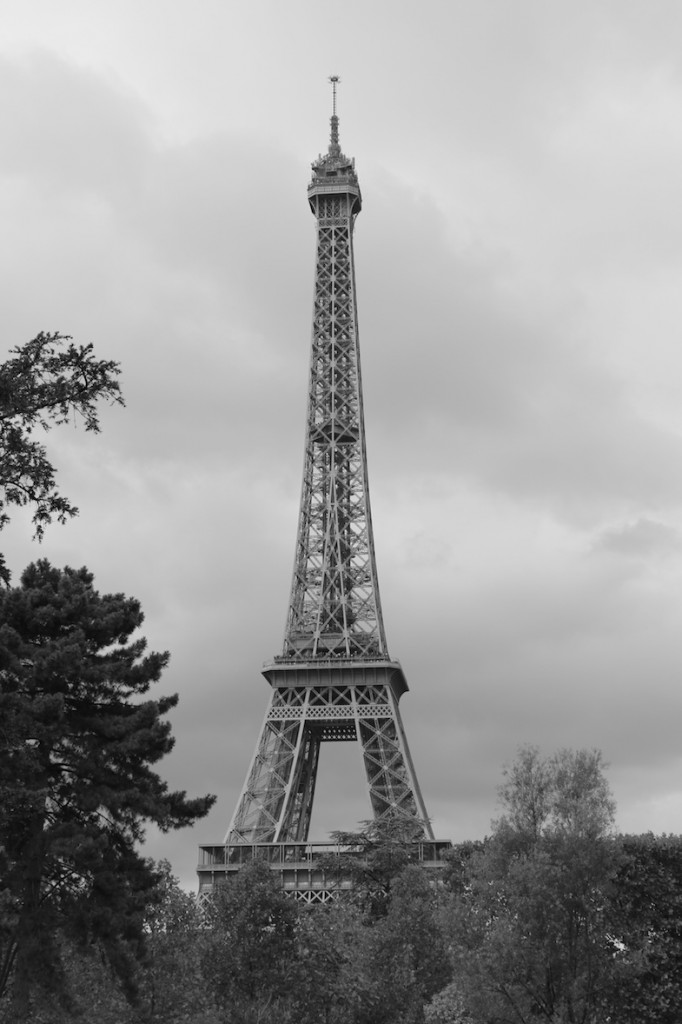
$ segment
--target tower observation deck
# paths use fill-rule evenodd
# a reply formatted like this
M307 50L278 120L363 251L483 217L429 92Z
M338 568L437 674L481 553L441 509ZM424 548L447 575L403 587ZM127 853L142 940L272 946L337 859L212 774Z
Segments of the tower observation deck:
M326 880L314 871L313 847L307 844L321 744L354 740L362 751L370 806L375 822L401 820L420 844L420 859L431 862L449 843L435 843L412 762L398 706L408 687L401 665L388 654L379 594L368 486L352 232L363 203L354 161L344 155L340 145L336 98L337 77L333 77L333 107L329 149L313 163L307 198L318 229L304 467L293 573L282 652L262 669L271 689L271 698L241 794L222 846L201 847L200 890L210 889L221 876L257 852L281 867L285 884L299 891L319 888L329 895ZM288 849L301 870L283 871Z

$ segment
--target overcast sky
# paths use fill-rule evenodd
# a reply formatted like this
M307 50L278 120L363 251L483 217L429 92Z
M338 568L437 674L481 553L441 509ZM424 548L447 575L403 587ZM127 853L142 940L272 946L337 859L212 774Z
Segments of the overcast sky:
M378 567L389 647L411 684L401 706L415 766L438 838L482 838L494 817L501 770L521 744L603 750L623 831L682 832L682 287L682 5L672 2L509 0L287 0L4 0L0 9L0 197L3 352L43 331L60 330L120 363L127 408L106 410L100 437L63 427L46 438L64 491L82 512L68 527L52 526L40 548L20 515L0 538L15 576L34 557L90 568L101 592L122 591L141 599L150 649L171 649L173 660L157 691L181 693L173 719L177 747L160 767L172 787L219 794L213 813L192 830L149 838L146 850L194 887L197 844L222 841L246 773L270 694L259 668L281 649L293 558L303 452L315 237L306 197L311 161L327 147L331 99L327 76L338 73L341 146L356 162L364 200L355 238L369 468ZM324 746L311 839L370 817L358 746Z

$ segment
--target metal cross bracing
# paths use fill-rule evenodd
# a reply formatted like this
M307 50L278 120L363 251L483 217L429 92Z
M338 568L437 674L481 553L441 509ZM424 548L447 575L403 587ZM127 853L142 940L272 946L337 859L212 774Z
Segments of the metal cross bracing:
M341 664L285 665L280 661L264 671L274 688L249 774L225 842L298 842L307 840L312 811L321 742L355 740L361 745L372 813L376 820L400 818L422 822L426 838L433 838L411 760L398 705L399 697L407 688L399 663L381 660L363 664L345 662Z
M263 670L273 690L249 773L225 839L226 844L303 842L308 838L321 742L355 740L362 749L370 804L375 820L401 818L419 822L424 838L434 840L407 745L397 702L408 687L401 668L388 654L379 595L368 487L353 250L353 228L362 200L354 163L341 152L335 104L328 151L314 163L307 197L318 225L308 406L303 481L294 566L282 654Z
M373 545L367 476L352 251L352 226L356 199L352 192L343 196L313 195L318 224L318 242L305 459L297 545L283 656L296 659L327 657L387 657ZM327 216L341 204L343 216Z

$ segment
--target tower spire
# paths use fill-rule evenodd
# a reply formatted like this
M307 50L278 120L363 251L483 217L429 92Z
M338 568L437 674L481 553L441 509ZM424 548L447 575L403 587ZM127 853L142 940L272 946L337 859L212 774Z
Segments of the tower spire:
M337 85L340 81L340 77L336 75L329 76L329 81L332 85L332 101L331 131L329 151L330 156L339 158L341 155L341 151L339 141L339 121L336 109Z

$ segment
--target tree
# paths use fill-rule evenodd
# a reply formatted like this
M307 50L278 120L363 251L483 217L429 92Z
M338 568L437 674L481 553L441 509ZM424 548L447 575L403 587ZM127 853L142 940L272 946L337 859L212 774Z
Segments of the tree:
M51 426L81 419L87 431L100 432L97 403L101 398L120 405L124 404L117 377L121 370L116 362L95 359L92 345L75 346L69 337L54 333L41 333L31 341L10 351L14 357L0 366L0 530L9 520L8 506L33 506L33 521L37 538L42 538L45 527L55 518L62 523L78 513L78 509L57 490L55 471L44 447L32 436L37 429L48 430ZM0 579L9 585L9 573L0 554Z
M230 1009L230 1022L264 1021L275 1022L292 1020L289 1004L296 974L298 905L285 895L266 862L256 860L242 868L234 877L214 891L207 915L207 923L212 929L212 940L204 958L204 975L220 1006Z
M76 1021L95 1021L99 1024L139 1024L139 1017L135 1018L135 1011L126 998L117 979L98 945L85 946L73 944L62 936L59 940L59 954L63 966L67 998L64 994L58 1001L50 991L36 989L33 993L29 1024L72 1024ZM0 1012L0 1019L4 1021L8 1019Z
M449 917L455 952L455 975L461 982L466 1006L473 1017L504 1022L591 1022L606 1018L601 1012L613 981L617 950L611 932L610 908L617 861L613 834L614 804L604 773L604 765L600 752L563 750L551 758L543 758L535 747L523 748L515 761L505 772L505 780L499 791L504 813L493 825L493 833L481 853L473 853L464 868L466 881L454 895Z
M146 936L147 955L140 982L140 996L145 1024L187 1022L194 1020L201 1013L209 1014L214 1008L214 1002L202 976L202 962L211 940L197 898L183 890L173 875L168 861L161 861L156 867L159 878L146 910L144 924Z
M143 911L159 876L136 849L147 821L164 831L189 825L207 813L215 797L188 799L184 792L171 792L152 767L171 750L174 742L165 716L177 704L177 695L145 700L145 695L168 662L168 653L145 653L145 638L131 639L144 619L138 602L121 594L100 596L87 569L56 569L43 559L24 570L19 587L0 592L0 798L3 811L0 826L0 998L6 997L12 980L14 1018L23 1021L29 1012L31 990L38 985L62 993L66 986L58 936L83 944L98 942L132 998L135 986L135 963L143 946Z
M495 831L515 835L522 844L531 844L543 837L557 836L594 839L611 834L614 825L615 805L605 773L605 765L600 751L573 751L565 749L548 758L542 757L537 747L527 746L519 749L515 762L503 769L504 782L497 791L505 813L494 825Z
M377 1000L366 1020L370 1024L419 1024L423 1021L424 1005L451 980L452 970L446 935L438 910L440 899L439 889L422 866L410 864L393 881L387 914L377 921L372 930L370 970L375 981Z
M322 857L320 863L328 876L351 879L353 883L352 895L356 902L373 916L382 917L388 910L393 882L408 865L418 860L419 852L418 842L424 837L423 822L417 819L412 820L396 817L361 822L364 827L358 831L333 831L330 838L339 848L340 852Z
M614 1011L613 1019L622 1024L677 1024L682 1018L682 836L637 835L620 838L621 856L615 880L613 930L617 938L618 957L622 966L613 999Z
M231 1024L251 1024L261 1020L273 1024L416 1024L422 1020L424 1003L450 979L451 967L444 931L437 918L438 890L429 882L427 870L411 864L393 879L392 896L386 913L379 917L344 899L326 906L300 904L285 894L267 862L256 860L242 869L214 893L205 928L206 952L202 960L205 989L215 998Z
M377 980L372 973L372 947L370 930L357 907L345 901L336 901L330 904L305 907L299 915L296 934L297 950L293 990L293 1018L297 1024L354 1024L363 1019L368 1003L373 1007L376 1003Z

